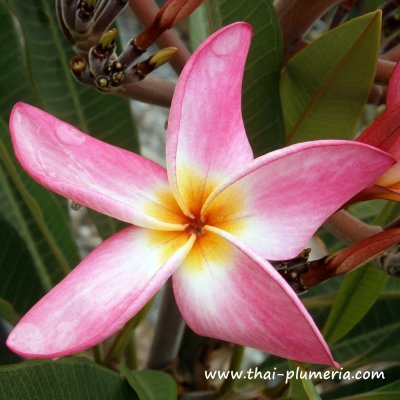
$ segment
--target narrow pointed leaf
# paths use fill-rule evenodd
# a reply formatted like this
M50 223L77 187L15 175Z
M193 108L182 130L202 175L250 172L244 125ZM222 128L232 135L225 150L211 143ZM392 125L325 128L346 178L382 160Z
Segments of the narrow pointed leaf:
M389 366L374 372L384 374L384 379L383 376L367 379L350 381L345 384L333 386L324 396L324 400L337 400L345 398L349 400L360 398L365 398L361 396L368 396L372 393L374 397L370 399L378 400L385 399L386 394L394 393L398 390L398 386L400 373L400 366ZM351 371L352 375L356 373L356 371ZM379 397L381 393L382 397Z
M34 262L23 240L12 226L0 216L0 240L2 244L0 248L0 268L1 272L0 287L0 315L14 325L18 319L18 313L24 313L45 293L45 289L35 271Z
M22 100L41 107L55 115L77 126L82 130L112 144L134 151L138 151L137 133L128 100L115 96L102 94L91 88L82 85L75 80L68 68L68 61L74 54L69 43L65 40L57 22L54 2L50 0L38 0L27 2L20 0L15 0L7 2L14 13L22 29L29 68L28 79L6 76L7 80L15 84L27 81L33 82L35 95L34 101L26 97L27 91L19 90L11 99L7 96L7 106L1 108L0 112L4 112L7 116L14 103ZM102 237L107 237L118 229L118 224L108 221L107 217L94 213L93 218ZM4 61L4 68L10 71L9 65ZM0 46L6 45L8 41L1 41ZM18 70L20 64L15 62ZM19 97L21 93L25 93L23 97ZM1 54L11 54L5 51Z
M207 3L208 13L211 17L209 30L214 31L221 27L237 21L244 21L250 23L254 28L252 43L247 61L243 85L243 97L242 101L243 115L246 130L255 155L259 156L271 150L282 147L285 141L282 117L279 96L279 84L281 64L281 36L279 23L271 0L264 0L256 2L247 2L239 0L214 0Z
M0 23L2 27L2 32L7 32L7 37L0 40L0 52L8 56L0 59L0 201L0 212L19 232L27 245L34 262L35 270L44 288L48 289L78 261L79 257L69 224L66 202L39 186L30 179L15 160L7 125L8 115L15 102L22 100L42 104L31 82L23 52L22 43L19 36L20 32L8 7L0 3ZM15 271L15 278L23 279L24 275ZM10 60L13 60L13 65L10 69ZM20 285L18 280L13 284Z
M322 400L318 393L315 386L312 381L313 380L307 379L291 379L289 388L288 397L298 400ZM290 369L295 372L298 367L303 374L307 371L299 365L294 362L290 361L289 362Z
M324 333L327 340L330 344L337 341L353 329L362 319L372 307L379 297L389 280L389 276L385 273L377 269L376 266L369 264L345 276L336 297L328 318L324 327ZM392 218L398 213L392 214L400 206L396 203L390 204L384 207L375 219L375 223L383 226L391 222Z
M400 323L398 317L398 310L400 303L399 291L387 291L374 305L361 321L344 337L332 346L332 350L336 357L343 363L354 368L371 363L378 363L392 361L398 361L400 357ZM391 280L395 281L396 277Z
M61 201L58 197L34 182L22 169L14 158L8 130L2 118L0 118L0 152L1 156L0 169L0 192L2 200L0 210L5 217L21 234L34 261L36 271L45 289L49 289L78 262L79 258L76 245L73 239L67 211L67 205L65 200ZM22 279L22 274L17 276Z
M324 138L341 139L349 139L354 132L358 119L367 99L375 73L380 36L381 12L377 11L354 19L327 33L292 58L283 73L281 83L281 95L287 138L290 143Z
M378 270L374 265L368 265L351 273L351 275L346 276L341 286L324 329L324 336L329 344L333 344L348 333L362 318L375 303L388 280L388 275Z

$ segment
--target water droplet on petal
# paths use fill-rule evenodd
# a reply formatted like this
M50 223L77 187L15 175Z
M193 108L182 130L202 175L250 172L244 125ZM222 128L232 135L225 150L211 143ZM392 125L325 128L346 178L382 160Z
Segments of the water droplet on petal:
M84 135L76 129L64 123L60 122L56 127L56 135L57 137L62 143L73 146L80 145L85 142L86 139Z

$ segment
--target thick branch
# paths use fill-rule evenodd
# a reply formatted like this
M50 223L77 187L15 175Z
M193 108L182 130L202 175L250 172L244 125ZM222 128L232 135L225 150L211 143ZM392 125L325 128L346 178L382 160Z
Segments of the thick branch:
M369 104L378 105L384 104L386 100L387 87L385 86L380 85L376 84L373 84L370 91L368 98L368 102Z
M164 107L169 107L171 102L175 86L174 83L149 76L142 81L130 85L122 86L114 93L116 93L127 98L137 100L156 105Z
M159 369L171 363L176 359L183 336L185 325L175 301L171 280L170 279L166 285L158 320L155 334L147 366L150 369Z
M400 59L400 43L385 52L382 57L387 60L390 60L396 62Z
M348 244L352 244L373 235L382 231L381 227L373 225L369 225L361 221L344 210L340 210L334 214L325 222L324 226L328 231Z
M387 84L389 81L396 63L392 61L389 60L379 59L377 65L376 75L375 78L375 82Z
M174 30L168 30L159 37L156 42L160 48L169 47L177 47L178 51L174 58L170 62L175 71L179 75L190 56L190 52ZM148 27L152 22L159 9L156 2L153 0L129 0L130 6L145 27Z

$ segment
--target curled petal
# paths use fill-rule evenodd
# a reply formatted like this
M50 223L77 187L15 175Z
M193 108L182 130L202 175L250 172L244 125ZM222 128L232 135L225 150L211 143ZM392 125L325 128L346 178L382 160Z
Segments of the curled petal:
M211 227L202 238L196 242L181 268L173 276L173 284L178 306L186 322L198 334L257 348L286 358L315 363L337 365L333 360L328 347L310 316L296 295L284 280L270 264L236 241L228 242L229 237L223 232L224 238L219 235L221 231Z
M299 254L304 248L308 240L325 220L358 192L374 183L379 176L394 163L394 159L382 151L360 143L341 141L317 141L298 144L268 154L255 160L240 172L230 177L211 194L202 212L207 224L221 228L237 236L266 259L275 260L289 259Z
M357 139L357 141L374 146L389 153L399 161L388 170L377 180L376 184L386 188L390 188L400 182L400 99L398 103L394 103L391 108L388 107L387 111L365 130ZM392 92L393 101L395 101L394 95ZM395 72L400 69L397 66Z
M14 107L10 120L10 127L16 156L23 167L34 179L47 188L80 204L129 223L156 229L171 230L183 229L181 225L182 217L177 214L177 207L166 210L162 200L170 191L165 169L152 162L128 151L109 145L81 132L70 125L30 105L19 103ZM161 213L164 219L158 220Z
M386 106L388 111L393 109L400 105L400 62L397 62L397 63L392 73L389 83L386 98Z
M400 103L399 105L387 111L383 114L360 135L356 140L359 142L365 143L378 148L389 153L400 160Z
M169 179L176 199L187 215L193 215L199 212L201 205L219 180L238 169L253 159L252 152L243 125L241 110L241 93L243 69L251 38L251 27L244 23L236 23L220 30L205 41L197 50L186 65L179 79L174 95L168 122L167 143L167 167Z
M400 202L400 191L398 190L389 189L385 187L377 185L373 185L363 190L352 198L347 204L351 204L363 201L375 199L384 199L392 201ZM388 170L391 171L393 167Z
M187 233L165 232L155 231L137 227L128 227L108 239L88 256L62 281L35 305L20 321L8 337L7 346L16 353L28 357L52 358L79 352L100 342L120 328L142 308L145 304L166 281L180 264L192 246L194 238L189 237Z
M334 270L336 275L338 275L346 273L365 264L381 255L393 246L400 243L400 228L391 228L393 229L388 229L360 241L346 248L331 256L328 260L329 268Z

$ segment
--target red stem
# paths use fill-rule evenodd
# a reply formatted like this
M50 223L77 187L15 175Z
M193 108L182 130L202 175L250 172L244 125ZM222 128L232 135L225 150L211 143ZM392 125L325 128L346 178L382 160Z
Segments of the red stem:
M175 30L168 30L161 35L156 41L157 45L161 48L168 47L177 47L178 51L174 58L170 62L175 71L179 75L191 54ZM131 8L145 27L150 26L153 21L155 16L159 10L159 8L154 0L128 0Z

